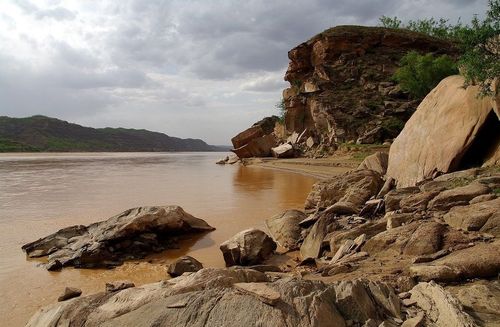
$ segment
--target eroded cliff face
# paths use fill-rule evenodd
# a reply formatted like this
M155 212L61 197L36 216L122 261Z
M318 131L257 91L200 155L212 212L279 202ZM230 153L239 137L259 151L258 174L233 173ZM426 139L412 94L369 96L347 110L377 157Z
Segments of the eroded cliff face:
M402 57L411 50L427 53L455 55L457 50L448 42L414 32L376 27L346 26L339 26L326 30L288 52L290 63L284 79L290 83L290 87L282 91L286 107L285 126L286 134L301 133L307 128L306 135L314 138L316 144L332 145L339 143L354 141L358 143L375 143L396 137L422 99L410 99L391 79Z

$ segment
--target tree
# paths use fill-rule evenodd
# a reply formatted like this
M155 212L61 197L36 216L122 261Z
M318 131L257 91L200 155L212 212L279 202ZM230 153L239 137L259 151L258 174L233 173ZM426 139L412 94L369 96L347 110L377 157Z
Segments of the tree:
M393 77L399 84L402 90L409 92L414 98L419 98L423 97L427 94L444 78L459 73L455 63L449 56L445 55L435 57L431 54L421 55L415 51L411 51L404 56L401 60L401 66L396 72Z

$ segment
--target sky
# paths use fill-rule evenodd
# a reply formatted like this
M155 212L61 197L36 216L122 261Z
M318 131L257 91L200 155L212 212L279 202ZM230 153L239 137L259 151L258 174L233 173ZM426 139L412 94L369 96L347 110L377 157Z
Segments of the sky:
M213 0L66 0L0 0L0 116L23 117L40 114L92 127L119 127L147 129L185 138L200 138L211 144L230 144L230 138L262 118L277 113L275 104L280 101L282 91L289 84L282 80L288 64L287 51L327 28L342 24L377 25L380 15L397 16L404 21L427 17L444 17L453 22L460 18L467 23L475 13L482 17L487 7L487 0L310 0L306 1L260 0L235 1Z

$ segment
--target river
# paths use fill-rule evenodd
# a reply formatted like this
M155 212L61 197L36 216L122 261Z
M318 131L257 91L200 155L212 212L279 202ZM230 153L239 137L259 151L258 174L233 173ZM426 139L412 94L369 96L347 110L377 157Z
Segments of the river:
M189 254L203 263L205 267L224 267L224 262L218 245L238 232L249 227L264 228L264 220L288 208L302 208L305 199L315 179L307 176L257 167L243 167L239 165L216 165L215 161L226 154L220 153L39 153L35 154L0 154L0 314L3 326L23 326L37 309L47 304L55 302L66 285L81 288L84 295L104 290L104 282L124 279L132 281L138 285L166 278L166 268L169 262L182 255ZM41 264L44 260L27 260L21 246L69 225L86 224L106 219L129 208L140 206L178 204L188 212L206 221L218 229L195 240L185 241L180 250L169 250L138 261L130 261L114 269L80 269L66 268L59 272L48 272Z

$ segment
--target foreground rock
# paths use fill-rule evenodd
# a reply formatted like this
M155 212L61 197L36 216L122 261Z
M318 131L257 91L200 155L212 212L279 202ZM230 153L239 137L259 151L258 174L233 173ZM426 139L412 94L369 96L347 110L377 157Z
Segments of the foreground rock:
M352 325L361 326L369 320L378 325L383 322L389 323L399 319L401 315L399 300L392 289L383 283L363 280L345 281L327 285L321 282L296 279L287 277L272 282L266 274L252 270L202 269L196 273L162 282L127 289L113 293L100 293L65 302L55 304L41 309L30 320L26 326L63 326L84 325L88 327L98 326L235 326L236 321L238 326L303 326L335 326L342 327Z
M195 233L210 231L215 229L202 220L187 213L179 206L163 206L161 207L140 207L128 210L105 221L98 222L87 226L73 226L62 229L55 233L31 243L26 244L22 248L29 257L35 257L48 256L48 269L61 266L72 266L84 268L116 266L123 263L124 259L141 258L152 252L158 252L176 245L175 237Z
M237 234L227 241L220 245L220 250L222 251L226 266L230 266L239 265L244 266L260 264L268 258L276 249L277 245L267 234L260 230L256 229L247 229Z
M399 187L413 186L418 182L474 164L479 166L487 161L498 145L500 136L500 125L499 118L495 112L497 104L493 98L489 97L479 98L478 94L479 86L470 86L464 89L464 79L460 76L450 76L439 83L437 87L427 95L407 123L390 148L387 175L395 179Z
M173 277L176 277L181 275L186 272L195 272L200 270L204 267L203 266L199 261L192 257L188 256L183 256L176 260L172 263L169 266L168 270L168 274Z

